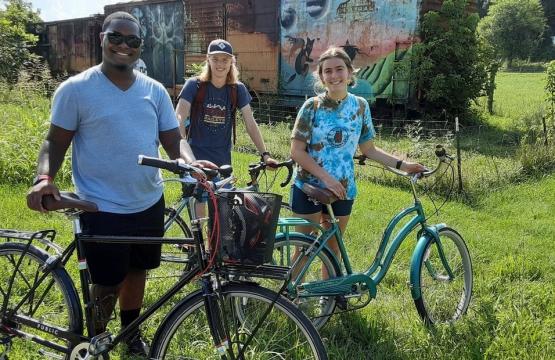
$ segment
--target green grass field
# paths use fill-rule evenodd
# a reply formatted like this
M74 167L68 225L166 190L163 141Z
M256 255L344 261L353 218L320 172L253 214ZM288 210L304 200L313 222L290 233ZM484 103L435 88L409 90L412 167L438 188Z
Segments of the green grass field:
M431 218L430 223L441 222L455 228L464 236L472 256L474 272L474 293L468 313L462 320L450 326L439 326L433 329L426 328L419 319L407 286L410 254L415 243L415 234L401 246L390 270L378 288L377 299L361 310L333 317L321 332L331 359L555 359L555 224L552 217L555 212L555 176L553 172L524 177L517 156L520 119L535 111L541 105L544 79L541 74L522 74L500 73L496 98L496 115L488 118L480 131L468 132L463 139L463 165L466 190L472 201L448 201L437 216ZM362 270L369 265L377 249L382 232L390 217L411 203L411 196L405 183L374 168L360 170L359 193L346 236L352 263L356 270ZM71 225L58 214L41 215L27 210L24 199L27 186L4 183L0 187L0 228L14 228L30 230L53 228L59 232L58 241L64 245L70 240ZM407 138L378 138L378 145L401 154L408 153L432 166L431 147L439 139L429 139L416 144ZM288 131L286 125L275 128L264 128L264 135L271 151L284 157L287 151ZM254 154L234 153L234 170L244 184L247 164L258 159ZM149 281L146 302L152 302L159 293L171 283L171 279L156 278ZM164 314L160 312L144 329L146 336L151 337ZM20 348L11 359L40 359L40 355L27 353ZM177 198L178 190L174 184L167 187L167 201ZM431 195L437 204L442 204L445 186ZM251 149L243 135L237 144L247 152ZM433 212L433 206L429 198L423 198L427 212ZM155 274L161 274L168 269L160 268ZM69 268L75 273L75 261ZM452 152L453 142L446 144ZM288 189L280 189L285 197ZM6 115L4 103L0 107Z

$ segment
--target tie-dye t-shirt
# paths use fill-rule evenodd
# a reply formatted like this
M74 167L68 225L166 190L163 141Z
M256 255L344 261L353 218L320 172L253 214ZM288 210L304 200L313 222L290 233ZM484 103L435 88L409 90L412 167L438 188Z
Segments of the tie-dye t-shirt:
M369 106L366 100L349 93L346 98L339 102L329 99L324 94L317 97L316 115L314 111L314 98L309 99L304 103L297 116L291 138L307 142L307 152L317 163L346 188L348 200L354 199L357 192L354 176L354 164L353 157L358 145L374 138L375 132L372 122ZM305 182L321 187L325 187L319 179L298 166L295 181L295 185L301 189Z

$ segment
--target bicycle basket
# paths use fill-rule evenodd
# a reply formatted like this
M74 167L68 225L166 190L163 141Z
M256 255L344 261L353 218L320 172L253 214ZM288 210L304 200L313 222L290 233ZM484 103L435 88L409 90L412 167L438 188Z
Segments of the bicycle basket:
M220 244L216 259L225 263L236 263L256 265L260 265L271 261L276 229L282 196L271 193L266 193L231 191L216 192L220 226ZM209 230L213 229L214 211L213 202L209 201ZM215 244L210 244L210 249L214 250Z

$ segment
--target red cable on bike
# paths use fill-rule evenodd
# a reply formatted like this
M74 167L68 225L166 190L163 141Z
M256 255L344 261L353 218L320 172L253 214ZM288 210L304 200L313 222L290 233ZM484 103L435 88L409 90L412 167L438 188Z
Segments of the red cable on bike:
M200 272L197 276L197 278L201 276L207 272L213 265L219 248L220 242L220 228L219 213L217 203L217 199L213 190L206 180L202 180L198 182L204 189L208 194L214 210L213 215L213 219L212 230L210 234L209 243L210 247L212 248L210 258L207 267Z

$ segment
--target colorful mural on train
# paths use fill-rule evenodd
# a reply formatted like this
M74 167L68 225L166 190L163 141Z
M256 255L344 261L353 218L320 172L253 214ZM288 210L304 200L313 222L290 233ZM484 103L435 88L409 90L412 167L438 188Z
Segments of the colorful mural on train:
M332 44L342 47L349 55L358 71L357 76L357 83L351 91L372 100L378 97L393 98L404 101L408 96L408 74L394 74L395 69L401 69L400 63L412 46L418 39L416 34L419 15L418 0L401 1L381 0L284 0L281 4L281 64L280 75L283 88L286 93L297 92L302 95L313 92L316 78L313 73L316 67L314 62L326 48Z

